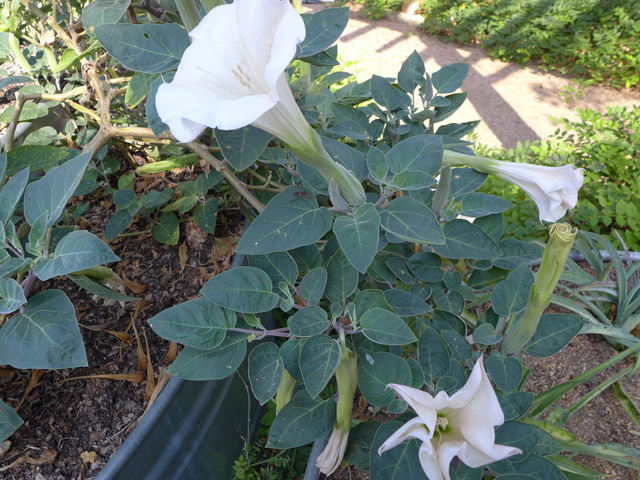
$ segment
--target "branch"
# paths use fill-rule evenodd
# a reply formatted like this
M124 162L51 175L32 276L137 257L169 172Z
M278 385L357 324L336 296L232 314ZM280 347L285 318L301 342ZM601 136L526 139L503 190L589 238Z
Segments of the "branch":
M54 17L48 16L43 12L34 4L28 0L19 0L29 11L49 25L69 47L73 49L79 55L83 53L83 51L80 47L77 42L72 39L60 26ZM54 12L55 10L55 4L54 6Z

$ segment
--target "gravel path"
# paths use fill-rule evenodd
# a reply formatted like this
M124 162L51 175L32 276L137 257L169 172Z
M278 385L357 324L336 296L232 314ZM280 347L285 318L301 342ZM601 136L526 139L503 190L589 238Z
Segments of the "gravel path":
M345 31L338 42L339 53L343 62L356 61L355 65L348 67L347 71L356 74L359 81L367 80L374 73L383 76L395 77L403 61L416 49L425 61L427 72L431 73L448 64L456 62L466 62L470 64L470 72L463 86L463 90L468 91L468 99L460 110L446 122L458 123L479 119L483 120L476 131L479 135L479 142L497 147L514 148L518 141L539 140L554 132L557 127L552 118L578 119L576 108L591 108L604 112L607 105L616 103L628 107L640 104L640 89L619 91L610 88L595 86L584 89L582 100L566 104L560 94L562 87L570 84L567 78L555 73L546 73L536 67L523 68L516 64L507 63L489 58L486 51L476 46L460 46L453 43L444 43L433 36L429 36L412 26L387 20L371 20L360 14L360 7L351 5L351 19ZM305 5L305 11L310 12L322 9L322 5Z

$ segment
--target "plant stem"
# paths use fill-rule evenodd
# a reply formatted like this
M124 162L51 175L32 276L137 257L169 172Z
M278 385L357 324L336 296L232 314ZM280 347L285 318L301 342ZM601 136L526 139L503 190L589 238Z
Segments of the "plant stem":
M253 334L258 337L267 336L290 337L293 337L289 332L275 331L277 330L262 331L247 329L237 328L227 328L227 331L233 331L243 333Z

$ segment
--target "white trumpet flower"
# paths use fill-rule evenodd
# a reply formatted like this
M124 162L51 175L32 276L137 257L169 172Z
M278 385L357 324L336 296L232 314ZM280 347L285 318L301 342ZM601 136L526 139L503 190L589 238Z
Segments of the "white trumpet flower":
M397 384L389 384L387 387L392 389L415 410L418 416L405 424L386 440L378 450L379 454L391 449L408 439L417 439L423 442L419 450L419 458L424 471L430 480L450 480L449 467L452 459L456 456L469 467L476 468L522 452L517 448L495 444L495 427L503 424L505 419L496 395L487 377L481 360L478 360L466 384L457 392L450 397L443 390L434 397L421 390Z
M303 116L291 92L284 71L295 56L297 46L306 36L305 25L300 15L287 0L236 0L231 4L218 6L210 11L190 33L192 43L186 50L172 82L161 85L156 96L156 106L159 116L180 142L192 142L208 127L231 131L251 124L276 136L292 150L298 159L310 166L317 168L328 182L332 179L336 181L344 198L353 205L365 203L365 196L361 184L347 169L333 161L324 150L320 139Z

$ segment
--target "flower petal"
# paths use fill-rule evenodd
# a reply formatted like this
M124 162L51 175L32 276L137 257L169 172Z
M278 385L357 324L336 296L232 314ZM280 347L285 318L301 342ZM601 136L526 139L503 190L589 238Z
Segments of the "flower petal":
M438 457L438 453L432 450L431 445L427 445L427 443L423 443L419 450L419 459L422 467L429 480L450 480L448 469L445 473L442 471Z
M329 475L335 471L340 465L343 459L348 443L349 432L339 428L334 428L327 445L316 461L316 465L324 475Z
M397 394L409 404L418 415L429 431L429 432L434 433L437 417L437 410L432 406L434 403L434 398L429 394L421 390L398 384L388 384L387 387L395 390Z
M378 452L379 455L397 446L406 440L415 439L421 440L429 445L432 435L427 430L421 418L419 417L415 417L403 425L395 432L379 447Z

